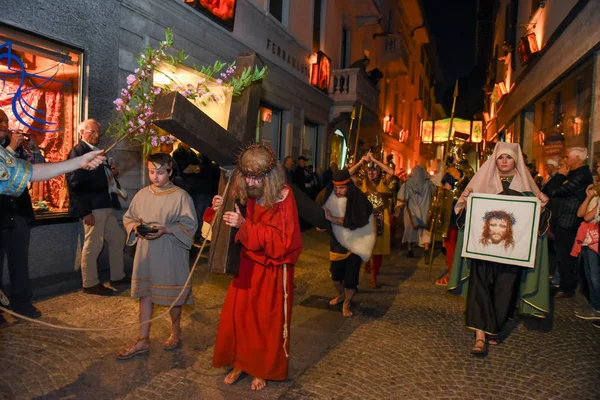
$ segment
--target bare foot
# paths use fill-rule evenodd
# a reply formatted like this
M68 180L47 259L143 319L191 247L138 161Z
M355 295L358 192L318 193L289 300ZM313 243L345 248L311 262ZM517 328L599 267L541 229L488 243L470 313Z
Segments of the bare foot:
M240 376L243 371L239 369L235 368L225 377L224 382L224 383L230 385L236 382Z
M344 296L342 295L336 297L329 302L329 305L334 306L335 306L343 302L344 300Z
M267 383L266 384L266 380L259 378L256 377L252 379L251 390L257 391L261 390L266 387Z
M344 302L342 312L344 317L351 317L353 314L351 310L350 309L350 304L346 302Z

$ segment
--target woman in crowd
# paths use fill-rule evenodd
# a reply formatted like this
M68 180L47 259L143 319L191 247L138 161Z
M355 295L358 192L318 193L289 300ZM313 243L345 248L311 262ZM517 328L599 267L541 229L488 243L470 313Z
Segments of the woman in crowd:
M498 142L492 155L482 166L472 179L455 206L455 210L459 217L459 226L470 193L500 194L514 196L537 196L540 200L543 211L540 218L539 235L536 253L535 268L524 268L508 264L460 257L464 232L459 233L456 253L448 287L450 293L467 297L466 327L475 331L475 343L470 353L481 356L487 354L487 344L495 345L499 343L498 336L518 305L519 313L542 318L547 315L549 308L549 289L547 247L545 235L548 225L549 213L545 208L549 198L539 191L524 162L519 144ZM486 345L486 334L489 340Z

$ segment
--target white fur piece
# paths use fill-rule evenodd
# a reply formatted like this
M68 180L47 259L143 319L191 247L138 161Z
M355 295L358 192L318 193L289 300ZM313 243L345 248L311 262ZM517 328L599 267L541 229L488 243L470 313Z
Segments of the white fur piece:
M348 229L338 225L332 224L333 234L340 244L353 253L361 257L363 263L370 259L375 245L376 237L374 216L371 213L368 224L360 228L353 230ZM337 217L344 217L346 209L347 198L338 198L333 192L326 202L323 208L328 208L332 216Z

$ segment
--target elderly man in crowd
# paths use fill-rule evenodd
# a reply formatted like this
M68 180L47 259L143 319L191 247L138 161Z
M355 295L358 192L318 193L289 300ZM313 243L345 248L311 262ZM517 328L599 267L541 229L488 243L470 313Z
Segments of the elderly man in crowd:
M93 171L79 170L67 175L67 179L71 198L71 210L77 215L82 217L85 236L83 245L81 267L84 293L107 296L113 295L115 291L102 285L98 278L97 261L106 240L108 247L110 260L110 279L113 284L130 284L132 280L124 274L123 250L125 242L125 232L119 225L113 210L121 208L116 194L110 192L110 183L113 178L110 166L106 162L103 167ZM82 122L78 128L81 140L70 152L68 158L71 159L85 154L97 149L100 135L100 124L91 118Z
M556 216L553 228L558 268L560 275L560 285L556 298L565 298L574 296L578 283L577 258L570 255L576 237L577 231L582 219L577 216L578 209L586 198L586 188L593 183L593 178L589 168L586 164L588 152L587 148L575 147L567 149L567 162L559 168L556 178L560 184L550 193L553 200L557 202L556 207Z

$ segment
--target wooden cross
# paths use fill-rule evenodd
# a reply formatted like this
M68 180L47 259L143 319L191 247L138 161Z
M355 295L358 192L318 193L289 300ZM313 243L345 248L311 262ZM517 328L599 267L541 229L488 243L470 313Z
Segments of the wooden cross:
M156 117L154 124L199 151L225 169L233 166L235 157L242 147L254 139L262 89L262 83L254 83L232 102L229 117L227 130L223 128L181 94L174 92L157 96L154 108ZM209 257L210 271L236 274L239 264L240 248L233 243L235 230L218 220L213 227ZM316 227L327 228L327 222L324 218L323 210L302 191L290 183L299 209L299 216ZM262 63L255 53L243 53L236 58L236 74L241 74L246 67L262 68ZM234 198L230 196L224 200L225 210L233 210ZM226 172L222 171L218 191L222 193L226 184Z

